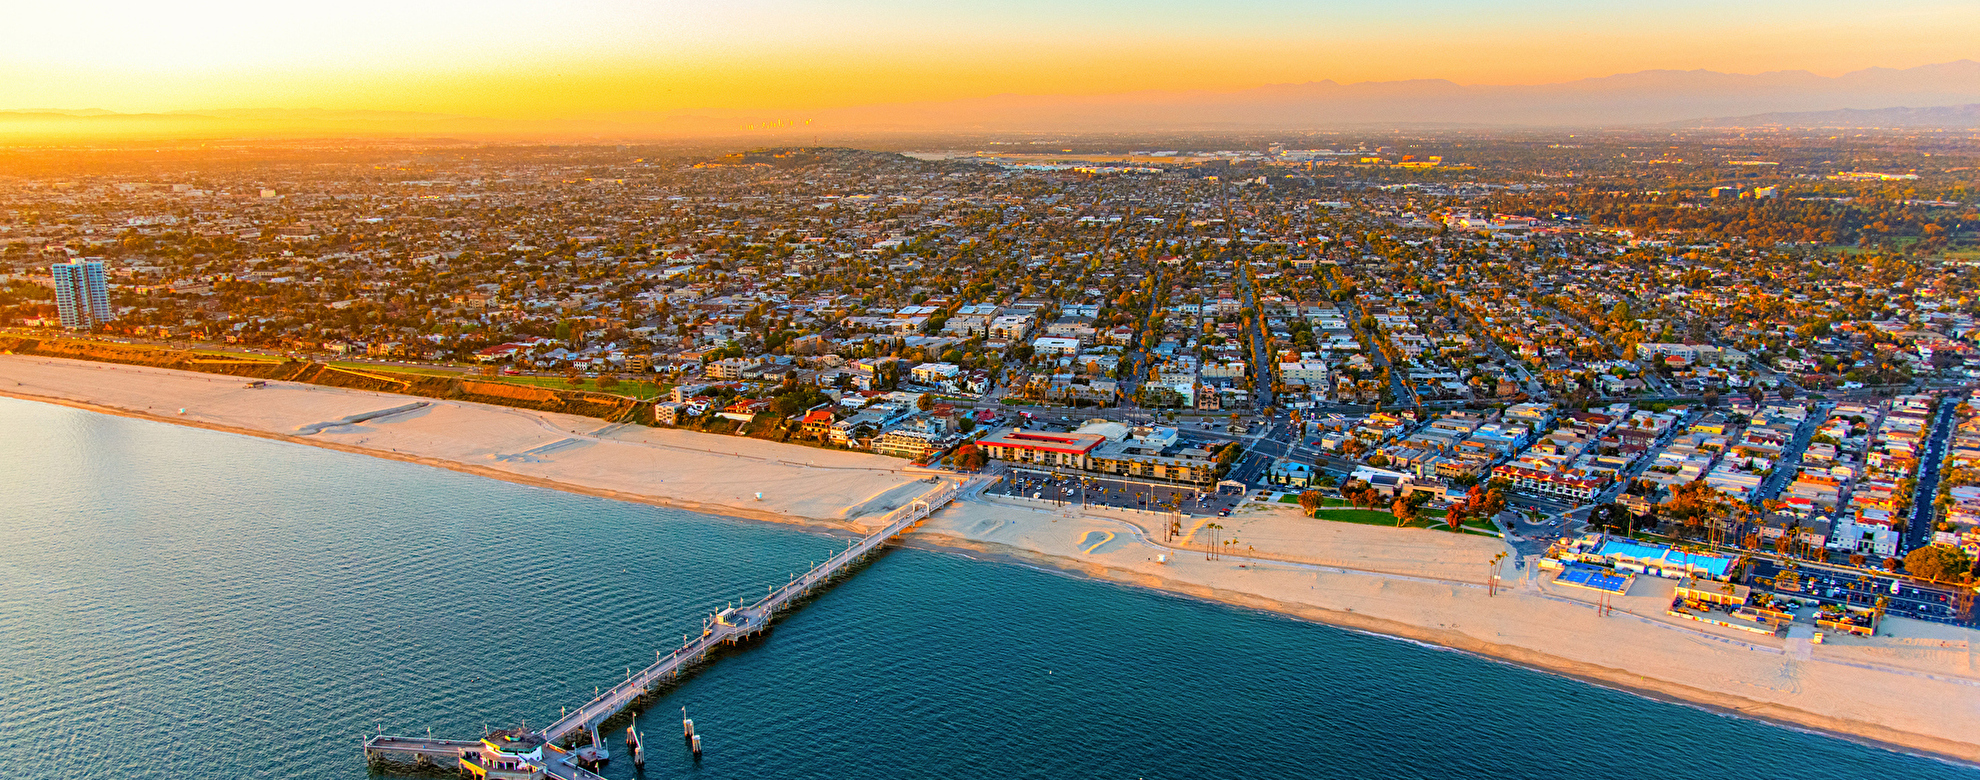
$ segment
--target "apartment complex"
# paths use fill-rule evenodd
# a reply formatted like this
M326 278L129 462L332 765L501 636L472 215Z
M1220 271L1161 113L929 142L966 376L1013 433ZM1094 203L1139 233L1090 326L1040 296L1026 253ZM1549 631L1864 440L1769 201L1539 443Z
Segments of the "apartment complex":
M85 329L111 321L113 317L108 298L106 273L102 261L82 260L73 262L51 264L51 273L54 283L57 309L62 326L68 329Z

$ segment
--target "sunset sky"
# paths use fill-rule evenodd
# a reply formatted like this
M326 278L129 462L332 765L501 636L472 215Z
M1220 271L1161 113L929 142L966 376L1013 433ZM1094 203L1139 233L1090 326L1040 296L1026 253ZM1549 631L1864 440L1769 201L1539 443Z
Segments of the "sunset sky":
M411 110L525 118L708 107L793 110L881 102L953 99L1002 93L1095 93L1150 89L1234 89L1270 83L1444 78L1463 83L1541 83L1659 68L1742 72L1803 69L1829 76L1871 66L1906 67L1980 56L1980 12L1971 0L1777 0L1660 2L1584 0L1346 2L1342 0L1090 0L1079 2L1036 0L727 0L432 1L428 0L184 0L175 3L68 0L10 4L0 15L0 108L100 108L125 112L236 108L306 108Z

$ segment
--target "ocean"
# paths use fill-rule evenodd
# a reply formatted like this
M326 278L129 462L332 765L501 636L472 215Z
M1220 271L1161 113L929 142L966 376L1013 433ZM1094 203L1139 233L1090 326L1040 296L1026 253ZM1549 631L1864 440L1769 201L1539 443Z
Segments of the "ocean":
M845 545L843 536L526 487L420 465L0 398L0 778L357 778L369 775L358 742L373 733L474 738L485 728L547 723L699 629L702 616L757 595ZM623 756L623 724L611 729L606 777L805 778L1687 778L1980 778L1973 768L1645 698L1452 651L940 550L897 548L780 622L762 639L727 653L660 697L640 720L654 750L643 773ZM692 761L676 738L684 706L705 738L704 759Z

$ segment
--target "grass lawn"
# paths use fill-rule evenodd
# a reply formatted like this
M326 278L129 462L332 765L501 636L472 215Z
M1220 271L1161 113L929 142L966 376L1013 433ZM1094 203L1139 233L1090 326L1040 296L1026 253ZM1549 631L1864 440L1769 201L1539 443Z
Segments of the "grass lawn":
M573 385L563 376L499 375L490 376L466 371L449 371L442 369L408 366L397 366L350 362L334 362L329 364L336 368L387 375L404 374L451 377L556 389L589 391L632 397L644 400L667 395L672 390L673 384L651 382L640 380L621 380L612 388L601 388L595 379L582 377L579 384Z
M1324 509L1314 516L1319 519L1338 522L1346 522L1387 527L1396 527L1396 518L1388 511L1365 509ZM1464 531L1496 535L1498 528L1488 521L1480 519L1465 520L1461 525ZM1448 531L1448 526L1442 519L1442 512L1437 518L1419 517L1403 527L1416 528L1429 528Z
M665 395L671 392L673 384L621 380L616 386L609 388L600 388L594 379L581 378L581 384L573 385L564 377L546 376L468 376L476 380L504 382L546 388L579 390L635 397L643 400Z
M357 362L335 361L326 364L335 368L357 371L386 374L396 373L429 376L462 376L467 375L462 371L450 371L412 366L385 365Z
M1321 506L1327 508L1340 508L1353 507L1352 503L1344 499L1329 497L1323 497ZM1279 503L1297 504L1299 500L1299 493L1290 493L1280 498ZM1442 511L1437 509L1436 514L1442 516Z
M1368 509L1327 509L1316 513L1315 518L1338 522L1346 522L1394 527L1396 523L1395 517L1390 512Z
M192 350L193 358L240 360L273 363L280 363L285 362L284 357L261 354L206 350Z

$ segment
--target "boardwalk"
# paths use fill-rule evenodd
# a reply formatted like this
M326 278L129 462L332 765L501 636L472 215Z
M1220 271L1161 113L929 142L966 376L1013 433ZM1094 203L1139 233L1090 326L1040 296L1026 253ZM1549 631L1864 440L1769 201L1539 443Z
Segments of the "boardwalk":
M938 477L936 487L889 515L887 525L746 607L727 609L704 620L704 631L699 635L537 733L546 741L554 744L592 730L666 683L718 648L762 632L778 614L910 530L956 497L963 483ZM479 742L399 737L380 735L364 741L366 757L373 760L389 757L431 761L445 757L455 758L479 748ZM550 769L553 776L586 780L594 775L570 765L571 774Z

